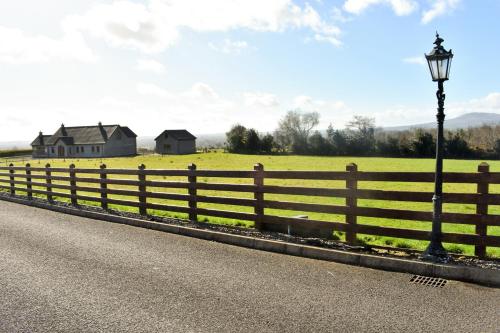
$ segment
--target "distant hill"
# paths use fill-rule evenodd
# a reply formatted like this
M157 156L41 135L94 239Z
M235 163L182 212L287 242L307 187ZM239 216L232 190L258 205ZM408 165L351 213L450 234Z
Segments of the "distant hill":
M492 125L500 125L500 114L496 113L491 113L471 112L473 113L468 113L455 118L449 119L445 119L445 129L456 129L482 126L483 124ZM418 128L426 129L435 128L436 126L436 122L429 122L429 123L401 126L389 127L385 127L382 129L389 131L401 131Z
M27 149L31 148L30 143L31 142L25 141L8 141L4 142L0 142L0 150L9 150L14 149L12 150L23 149Z

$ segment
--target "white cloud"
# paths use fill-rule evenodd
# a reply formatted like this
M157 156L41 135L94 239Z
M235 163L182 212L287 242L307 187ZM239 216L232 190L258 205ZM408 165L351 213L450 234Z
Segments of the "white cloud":
M346 104L342 101L334 101L316 100L309 96L303 95L298 95L293 100L293 106L296 108L312 111L316 109L346 110Z
M454 116L458 116L465 113L472 112L485 112L500 113L500 92L492 92L485 96L480 98L470 100L465 102L451 103L446 109L448 114L452 114Z
M403 59L403 62L411 64L416 64L424 66L428 63L427 62L424 56L417 56L413 57L408 57Z
M390 5L395 14L399 16L403 16L408 15L415 11L418 7L418 3L413 0L345 0L343 7L347 12L354 14L360 14L368 8L368 7L376 5Z
M106 107L121 108L122 110L124 109L128 109L130 108L132 104L130 102L123 100L115 98L115 97L108 96L101 99L100 98L99 104Z
M54 59L66 61L73 60L84 62L95 62L96 58L91 49L87 47L82 35L74 31L64 29L63 37L60 39L55 39L39 35L33 36L26 35L22 30L14 29L0 26L0 62L15 64L44 63Z
M61 21L62 36L59 40L40 35L34 36L26 35L23 31L0 26L0 62L13 63L33 63L46 62L52 59L63 60L75 60L89 62L97 60L84 39L102 39L112 46L135 49L147 54L162 52L177 42L181 37L181 32L186 29L197 32L224 32L237 29L245 29L261 32L279 32L291 29L308 29L317 41L326 41L336 45L340 45L339 39L341 32L339 28L325 21L313 7L307 3L302 7L294 4L292 0L213 0L209 1L189 0L151 0L141 3L130 0L118 0L110 2L93 4L84 14L69 15ZM222 46L216 47L224 52L238 52L248 46L245 41L234 41L226 40Z
M147 96L166 97L170 97L171 95L168 91L162 88L157 85L149 83L148 83L141 82L137 83L136 88L139 94Z
M248 47L248 43L245 41L233 41L229 39L224 39L223 43L219 45L217 45L213 43L209 43L210 48L211 48L216 51L228 54L239 54L240 52Z
M327 35L319 34L315 34L314 37L315 40L319 42L326 42L331 44L335 46L339 46L343 44L342 43L337 37Z
M198 32L223 32L236 29L246 29L265 32L276 32L296 28L311 29L314 33L330 38L338 37L340 33L339 28L324 21L313 7L307 4L303 7L299 7L290 0L276 0L272 1L264 0L215 0L209 1L187 0L150 0L146 5L125 0L105 4L96 4L89 11L82 15L74 15L67 17L64 21L64 26L69 29L85 32L96 38L101 38L114 46L138 49L146 53L160 52L172 45L180 38L181 30L186 28Z
M248 106L266 107L266 108L279 106L279 102L277 96L273 94L260 92L248 92L243 94L244 100L245 105Z
M346 23L352 21L352 16L346 16L344 11L337 7L333 7L332 12L332 18L334 22Z
M199 100L205 102L216 102L222 100L212 87L205 83L199 82L193 85L190 90L187 91L181 94L183 95L181 96L195 100Z
M450 12L457 8L461 0L434 0L432 5L430 9L423 12L422 17L422 23L426 24L430 22L437 17L441 16Z
M164 73L165 72L165 68L163 64L155 60L151 59L139 59L137 62L136 69L141 71L145 71L152 72L158 74Z
M138 49L146 53L152 53L161 51L175 42L178 37L178 30L167 24L163 23L161 18L149 8L145 5L128 1L115 1L111 3L93 5L90 10L81 15L73 15L66 17L63 21L63 25L66 29L84 32L95 38L102 38L114 47L124 47Z
M339 128L343 127L347 121L351 119L353 114L351 109L342 101L336 100L318 100L306 95L299 95L294 98L292 102L292 107L305 112L310 112L314 111L320 113L320 124L318 128L326 128L331 122L335 127Z
M385 127L432 122L435 121L435 104L429 104L431 105L418 107L414 106L400 105L388 108L382 111L376 112L371 115L375 117L378 124L383 124ZM445 111L447 119L454 118L470 112L477 112L500 113L500 92L493 92L483 97L461 102L449 102L446 106L446 110Z

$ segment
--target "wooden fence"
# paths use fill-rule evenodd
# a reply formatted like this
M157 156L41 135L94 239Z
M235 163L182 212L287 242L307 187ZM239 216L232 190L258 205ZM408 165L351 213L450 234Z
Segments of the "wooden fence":
M81 169L72 165L68 168L53 168L48 164L43 168L32 167L28 164L24 167L9 166L0 168L0 189L7 190L12 196L22 192L31 200L35 194L44 196L51 203L54 197L69 198L74 206L81 200L99 203L103 209L108 209L108 205L118 205L137 208L141 215L147 215L150 209L188 214L190 220L197 221L199 215L253 221L256 229L290 230L290 228L309 235L331 235L333 231L345 232L347 244L355 244L357 233L418 240L430 240L430 231L362 224L358 223L358 216L427 222L432 221L432 212L383 208L363 207L358 205L358 199L368 199L416 202L432 202L432 192L394 191L357 188L360 182L405 182L434 183L434 173L424 172L359 172L355 164L347 165L346 171L265 171L262 164L256 164L253 171L198 170L193 163L185 170L148 170L143 164L137 169L108 169L104 164L98 169ZM489 193L489 184L500 184L500 172L490 172L487 163L481 163L477 173L444 173L444 183L456 183L477 184L477 193L444 193L443 203L471 204L476 206L476 213L442 213L443 223L462 224L475 226L475 233L443 233L443 242L473 245L477 256L485 258L487 246L500 247L500 236L488 235L488 226L500 226L500 215L488 214L488 206L500 204L500 194ZM265 179L340 181L345 182L345 188L325 188L272 185L265 185ZM296 196L332 197L345 199L345 205L324 204L271 200L266 200L266 194L280 194ZM344 215L346 222L316 220L267 214L269 209ZM208 183L204 181L198 181L198 177L221 178L243 178L248 180L249 184ZM208 203L247 207L247 212L232 211L198 207L200 203ZM253 198L239 198L232 196L214 196L202 195L197 191L209 191L218 192L243 192L253 194ZM150 199L163 199L185 202L185 206L150 202ZM157 176L182 178L186 181L159 181ZM157 189L185 189L185 194L162 192ZM121 199L122 196L135 197L137 201ZM96 195L81 195L82 191ZM98 184L93 187L86 184Z

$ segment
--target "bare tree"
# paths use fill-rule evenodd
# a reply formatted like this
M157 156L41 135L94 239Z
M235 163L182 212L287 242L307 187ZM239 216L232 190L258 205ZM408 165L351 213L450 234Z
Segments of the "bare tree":
M315 112L309 112L305 113L298 110L291 110L281 119L275 132L275 138L278 144L284 149L291 149L295 152L302 153L307 151L307 143L312 130L319 124L319 113Z

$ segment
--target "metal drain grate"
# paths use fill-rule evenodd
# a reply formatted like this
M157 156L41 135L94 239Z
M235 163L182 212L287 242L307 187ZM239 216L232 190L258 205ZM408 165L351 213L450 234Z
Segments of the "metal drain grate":
M433 287L437 287L441 288L445 286L447 282L447 280L439 278L428 277L424 276L414 275L410 280L411 283L424 285Z

